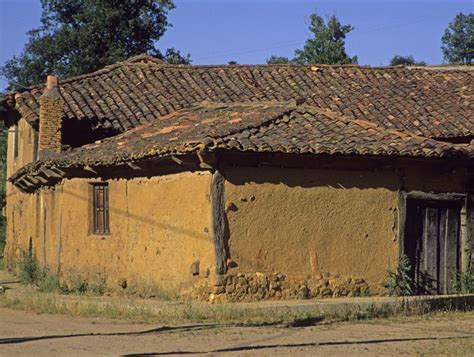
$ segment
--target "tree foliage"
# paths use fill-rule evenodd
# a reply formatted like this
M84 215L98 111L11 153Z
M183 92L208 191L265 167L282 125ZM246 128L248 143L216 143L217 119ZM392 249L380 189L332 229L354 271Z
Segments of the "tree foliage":
M474 13L470 13L466 15L460 12L449 25L442 37L442 44L441 48L446 61L452 64L472 64L474 57Z
M290 60L285 57L272 55L267 61L267 63L276 64L286 63L303 64L342 64L357 63L357 56L349 57L345 50L345 43L346 35L354 29L351 25L342 25L334 15L328 18L326 24L322 17L315 13L310 16L310 22L309 29L313 37L307 40L302 50L295 50L295 57Z
M3 75L10 81L10 89L42 82L49 73L64 77L68 77L86 73L137 54L146 53L158 56L173 63L190 63L189 55L185 57L171 47L163 56L155 46L155 42L160 39L170 25L167 20L167 13L175 7L172 0L41 0L42 6L41 26L28 32L29 39L21 54L10 59L1 70Z
M312 13L310 20L309 30L313 33L314 37L307 40L302 50L296 50L293 62L300 64L340 64L357 63L357 56L352 57L348 56L345 50L345 41L346 35L354 29L351 25L342 25L334 15L329 18L326 24L321 16Z
M290 61L288 57L271 55L271 57L266 60L266 63L269 64L286 64L290 63Z
M167 49L164 56L160 56L159 52L157 56L161 57L167 62L171 64L189 64L191 63L191 59L190 54L183 56L179 50L177 50L174 47ZM156 52L155 55L157 55Z
M411 66L426 66L426 62L422 61L415 61L414 57L410 55L410 56L395 55L391 60L390 62L390 66L396 66L400 65Z

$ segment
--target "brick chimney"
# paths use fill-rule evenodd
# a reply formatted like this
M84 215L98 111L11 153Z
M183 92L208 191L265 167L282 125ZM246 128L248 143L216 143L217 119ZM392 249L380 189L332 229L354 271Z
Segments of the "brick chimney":
M47 76L46 88L40 98L40 114L38 150L38 156L41 158L52 153L57 153L61 151L62 132L61 131L62 123L64 112L63 113L64 102L59 92L58 83L58 79L54 76Z

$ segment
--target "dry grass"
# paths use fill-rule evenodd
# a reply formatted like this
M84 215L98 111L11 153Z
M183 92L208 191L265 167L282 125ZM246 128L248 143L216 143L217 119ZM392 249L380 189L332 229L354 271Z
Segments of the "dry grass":
M464 339L441 339L432 342L431 346L425 346L422 348L415 348L413 352L418 356L474 356L474 338L466 338Z
M430 312L429 306L424 301L415 301L409 304L402 301L396 304L370 304L364 307L353 304L320 306L316 304L301 306L297 304L284 306L272 306L257 304L210 304L193 301L183 302L155 301L151 300L102 297L66 296L54 293L39 293L31 289L23 289L20 291L10 292L0 295L0 305L11 308L50 314L64 314L73 316L92 317L101 317L113 319L123 319L140 322L168 324L189 323L209 323L227 325L272 325L305 326L331 322L368 320L386 318L413 316L424 316Z

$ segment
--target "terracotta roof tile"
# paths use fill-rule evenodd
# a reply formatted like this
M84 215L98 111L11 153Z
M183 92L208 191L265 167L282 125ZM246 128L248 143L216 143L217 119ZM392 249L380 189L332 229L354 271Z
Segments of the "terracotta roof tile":
M262 65L204 66L168 65L150 56L138 56L127 61L112 65L93 73L65 80L60 85L61 93L66 102L65 113L67 120L90 120L91 126L96 131L112 129L115 134L204 100L229 103L267 101L271 100L284 101L304 97L307 104L342 115L370 121L387 128L407 131L428 137L460 137L474 135L474 70L468 67L442 68L395 67L377 68L350 66L330 66ZM39 86L18 94L9 94L5 102L11 107L15 106L26 119L34 123L38 120L38 99L44 87Z
M277 102L247 103L236 104L204 103L166 115L157 120L136 127L121 134L40 160L21 169L10 180L17 182L43 168L54 167L62 168L87 166L94 167L113 166L152 158L201 152L235 151L244 152L266 152L290 154L365 155L374 156L387 156L429 158L451 158L470 159L471 152L466 145L456 145L418 136L410 133L384 128L371 122L359 119L355 120L311 106Z

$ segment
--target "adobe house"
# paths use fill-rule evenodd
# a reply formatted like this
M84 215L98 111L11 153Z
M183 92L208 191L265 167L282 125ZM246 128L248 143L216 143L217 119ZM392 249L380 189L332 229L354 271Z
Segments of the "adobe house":
M437 68L263 65L245 66L170 66L148 56L138 56L87 75L59 81L50 76L46 85L7 95L1 104L7 111L4 119L9 128L7 213L8 225L6 256L12 270L24 251L32 251L40 263L67 284L77 279L103 280L110 289L151 295L166 292L219 301L351 296L384 293L380 285L388 268L395 268L401 254L407 254L413 265L412 275L421 293L445 294L453 292L453 275L468 270L474 260L473 153L470 143L474 136L473 71L469 68Z

